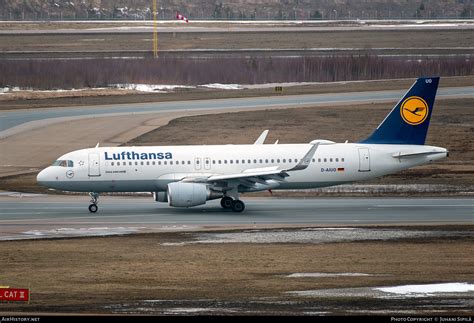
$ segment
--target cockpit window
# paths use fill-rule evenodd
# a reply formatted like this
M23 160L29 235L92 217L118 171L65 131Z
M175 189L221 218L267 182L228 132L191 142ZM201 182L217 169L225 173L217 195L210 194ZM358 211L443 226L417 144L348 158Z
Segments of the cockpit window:
M52 166L69 167L73 167L74 164L72 160L55 160L57 161L53 162Z

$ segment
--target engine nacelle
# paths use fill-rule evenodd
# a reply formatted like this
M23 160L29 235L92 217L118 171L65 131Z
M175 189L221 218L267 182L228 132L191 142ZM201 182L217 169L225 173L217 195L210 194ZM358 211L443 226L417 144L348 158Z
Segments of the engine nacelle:
M168 202L168 197L167 192L161 191L159 192L153 192L153 196L155 201L158 202Z
M168 184L167 197L169 205L175 207L190 207L205 204L207 200L216 199L222 197L224 193L211 190L206 184L196 183L190 183L177 182Z

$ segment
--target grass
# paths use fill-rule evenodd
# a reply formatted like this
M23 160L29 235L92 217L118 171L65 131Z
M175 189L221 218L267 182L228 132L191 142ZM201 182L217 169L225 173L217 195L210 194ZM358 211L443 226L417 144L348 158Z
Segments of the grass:
M161 304L157 301L157 313L168 307L191 306L201 300L207 300L219 308L225 307L226 302L233 302L246 310L258 310L258 302L265 302L264 308L273 308L274 313L287 310L293 313L301 313L310 306L321 306L330 312L350 313L351 307L344 298L332 300L300 298L288 295L287 291L315 289L385 286L416 283L472 281L473 255L465 252L472 246L472 238L427 238L372 242L311 244L193 244L181 246L164 246L163 243L193 241L193 233L158 233L115 237L21 241L0 242L0 252L9 265L0 267L1 283L13 286L25 287L31 284L32 304L0 304L0 311L106 313L110 311L106 306L149 300L164 300ZM349 301L357 303L364 300L360 306L365 310L393 307L392 312L416 308L419 314L428 313L435 309L421 305L423 301L413 299L406 301L379 301L357 298ZM295 279L285 278L289 274L307 272L341 273L350 272L375 274L367 277L308 278ZM463 313L462 305L456 308L440 306L436 309L446 314ZM463 230L472 231L472 226L448 227L442 230ZM288 309L284 304L289 301L295 303ZM437 229L424 226L424 231Z

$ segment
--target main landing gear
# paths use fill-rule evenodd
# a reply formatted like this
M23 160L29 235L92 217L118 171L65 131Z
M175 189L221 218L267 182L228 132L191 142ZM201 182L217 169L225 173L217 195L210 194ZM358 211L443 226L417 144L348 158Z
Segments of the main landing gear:
M90 204L88 208L90 213L96 213L98 209L97 203L98 203L99 194L94 192L90 192L89 194L91 198Z
M241 200L235 199L235 200L232 198L228 196L224 196L221 200L221 204L222 208L227 209L231 209L235 212L242 212L245 208L245 204Z

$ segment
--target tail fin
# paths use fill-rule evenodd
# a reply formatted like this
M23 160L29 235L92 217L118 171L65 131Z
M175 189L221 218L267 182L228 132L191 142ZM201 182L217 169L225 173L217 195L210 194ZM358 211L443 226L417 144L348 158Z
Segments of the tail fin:
M430 78L419 78L371 135L360 143L375 144L403 144L424 145L433 108L439 81L439 77L434 77Z

